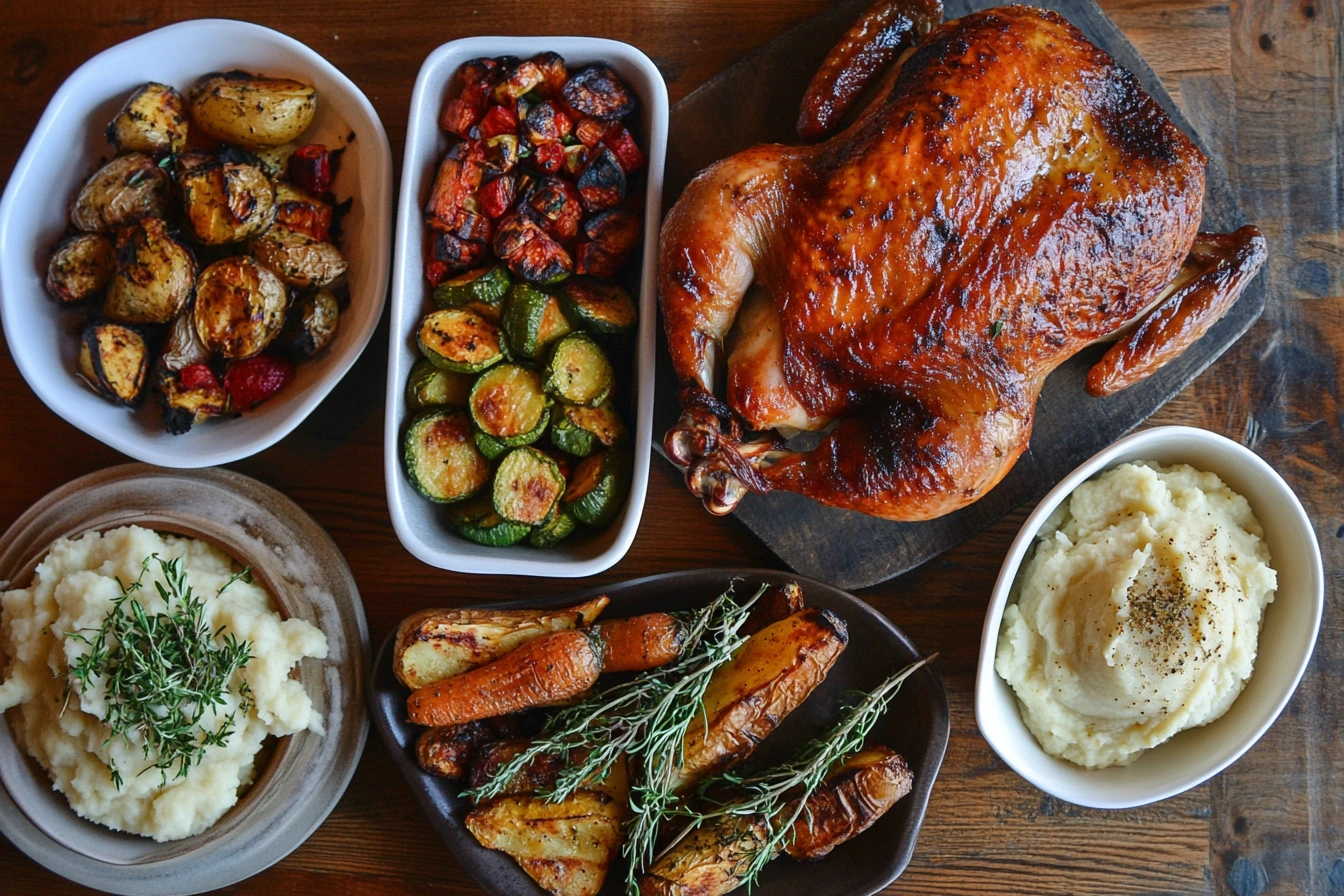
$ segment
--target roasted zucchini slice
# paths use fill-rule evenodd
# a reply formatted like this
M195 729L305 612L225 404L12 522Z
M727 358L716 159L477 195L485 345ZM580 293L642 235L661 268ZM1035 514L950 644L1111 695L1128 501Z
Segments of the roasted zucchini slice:
M557 508L551 519L531 531L528 537L529 543L535 546L544 548L553 546L569 536L577 528L577 522L574 517L562 508Z
M617 284L586 278L573 278L565 283L560 292L560 301L567 316L577 326L599 334L609 335L627 332L634 326L637 316L635 305L628 293Z
M482 496L456 507L451 515L454 528L462 537L479 544L494 547L509 546L522 540L532 530L529 525L506 520L496 511L490 498Z
M413 367L407 380L407 403L409 409L414 410L437 406L467 406L473 381L470 375L449 372L439 369L425 359L420 359Z
M422 322L417 335L418 345L425 357L438 368L456 373L477 373L505 358L499 329L489 321L472 311L461 309L443 309L429 314Z
M557 448L579 457L586 457L604 447L611 447L624 440L627 432L619 415L609 401L595 407L561 404L554 414L555 421L551 430L551 441Z
M478 448L485 457L490 460L496 460L510 450L510 446L500 439L478 431L475 435L475 440Z
M609 394L614 378L612 366L596 342L584 333L575 333L564 337L556 345L551 357L546 388L568 403L593 406L601 404Z
M529 284L519 282L510 289L504 313L503 328L510 348L516 356L534 360L541 357L546 347L571 331L571 327L555 297Z
M532 371L514 364L499 364L480 375L471 390L469 405L473 420L482 432L508 447L530 444L540 438L550 419L549 403L544 393L540 377Z
M565 479L554 459L531 447L515 448L502 459L496 472L493 487L493 500L496 511L507 520L532 526L545 522L556 507L566 487Z
M259 354L280 332L284 323L287 298L286 288L272 272L248 256L235 256L214 262L201 273L194 305L195 324L201 340L209 350L229 359L245 359Z
M62 304L71 304L88 300L103 290L108 284L115 270L115 262L112 242L106 235L98 233L82 233L67 238L58 244L49 262L45 283L48 293Z
M579 521L592 526L606 525L623 503L628 486L624 460L614 449L607 449L582 460L576 466L564 494L564 507Z
M434 289L433 298L435 305L440 308L465 308L476 311L483 316L498 322L501 316L503 305L511 284L511 279L505 266L497 265L467 272L442 283Z
M128 99L108 126L106 137L118 152L173 153L179 152L185 147L188 129L185 104L181 95L172 87L154 82L149 82L140 86Z
M490 467L475 445L469 416L463 411L454 409L430 409L413 418L404 438L403 459L410 481L422 495L435 502L449 503L469 497L483 487L489 479Z
M170 235L167 224L163 219L150 217L119 229L115 243L116 268L105 295L103 312L108 319L124 323L170 323L189 299L196 280L196 265L192 253Z
M100 394L121 405L130 406L137 404L143 396L149 365L149 352L144 339L136 330L113 323L103 323L88 326L81 335L78 363L80 375Z

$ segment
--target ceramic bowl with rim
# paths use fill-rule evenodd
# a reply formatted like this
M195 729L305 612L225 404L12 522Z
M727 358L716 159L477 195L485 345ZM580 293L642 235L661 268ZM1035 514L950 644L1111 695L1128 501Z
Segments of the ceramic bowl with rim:
M221 19L202 19L171 25L128 40L93 57L70 76L53 97L15 167L0 204L0 314L11 353L23 377L42 401L69 423L123 453L142 461L175 468L205 467L235 461L269 447L300 424L352 366L373 334L386 298L392 222L392 171L390 147L379 117L363 93L333 65L301 42L260 25ZM64 310L45 293L44 280L51 249L66 230L68 208L84 182L111 153L103 130L132 91L149 79L185 89L205 73L237 69L303 80L318 87L318 113L302 139L345 149L333 188L337 197L354 199L344 223L341 249L349 261L350 302L331 346L320 356L297 366L295 380L275 398L237 419L209 421L178 437L165 433L158 401L148 400L134 413L98 397L76 374L80 311Z
M327 637L328 657L303 659L292 675L302 682L324 720L325 733L305 732L265 741L254 783L214 825L196 836L165 843L115 831L78 817L41 768L18 747L3 716L0 725L0 832L24 853L53 872L98 890L147 896L195 893L227 886L262 871L301 845L333 810L353 775L369 731L364 691L370 655L367 625L357 587L341 553L324 530L287 497L254 479L226 470L178 471L133 464L104 469L69 483L38 501L0 537L0 588L27 586L37 564L58 539L132 524L209 541L252 570L284 616L301 618L322 630Z
M1312 524L1292 490L1268 464L1249 449L1219 435L1192 427L1163 426L1132 434L1092 457L1059 483L1030 514L1008 552L992 594L984 625L976 682L975 705L977 724L986 741L1011 768L1041 790L1076 805L1109 809L1129 808L1163 800L1199 785L1234 762L1255 744L1287 705L1309 663L1319 628L1324 602L1324 576L1318 542ZM1019 573L1046 518L1083 482L1125 461L1147 460L1165 465L1184 464L1218 475L1229 487L1245 497L1263 528L1278 582L1275 599L1264 611L1255 667L1243 690L1226 714L1205 726L1189 729L1152 749L1128 766L1089 770L1046 753L1025 725L1013 689L995 672L994 663L1004 610L1014 597Z
M384 445L385 476L391 520L401 543L418 559L433 566L465 573L579 577L600 573L620 560L632 544L643 509L649 471L653 403L656 302L656 249L661 213L664 160L667 140L668 104L665 82L649 57L631 45L612 40L586 37L474 37L448 42L431 53L422 65L412 95L399 200L393 281ZM402 465L402 436L409 417L404 388L411 368L420 356L415 343L416 326L431 307L424 269L425 227L422 210L438 164L450 143L436 121L455 73L468 59L508 55L525 58L547 50L561 54L570 70L601 61L615 69L638 97L640 107L633 134L646 156L642 254L636 303L640 314L635 343L633 401L634 460L629 495L623 508L605 528L589 537L573 537L551 548L538 548L523 543L500 549L478 545L457 535L448 524L444 507L425 499L411 486Z

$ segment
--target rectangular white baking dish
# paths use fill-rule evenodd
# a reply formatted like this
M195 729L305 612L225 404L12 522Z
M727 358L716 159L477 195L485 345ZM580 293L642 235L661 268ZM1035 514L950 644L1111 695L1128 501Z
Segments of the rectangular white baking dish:
M666 83L650 59L635 47L618 41L584 37L509 37L481 36L448 42L431 53L422 65L412 95L399 200L393 271L384 453L386 484L391 521L401 542L415 557L432 566L465 573L576 577L590 576L611 567L629 550L642 514L649 472L654 384L654 329L657 312L655 275L668 121ZM466 541L450 529L443 506L424 499L410 484L402 468L401 436L407 419L405 382L418 353L413 339L416 325L431 308L423 267L425 231L421 209L439 160L450 142L436 121L455 72L468 60L485 56L513 55L524 58L546 51L560 53L572 70L599 60L612 66L639 97L640 111L634 135L647 157L642 263L637 300L640 312L635 351L634 460L630 493L624 508L596 538L568 540L548 550L522 544L496 549Z

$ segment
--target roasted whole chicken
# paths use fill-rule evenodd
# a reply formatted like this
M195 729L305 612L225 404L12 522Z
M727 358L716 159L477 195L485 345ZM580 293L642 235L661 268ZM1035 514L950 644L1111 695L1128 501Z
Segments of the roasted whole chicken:
M1048 373L1088 344L1119 337L1087 377L1090 394L1107 396L1149 375L1203 335L1233 304L1267 257L1264 239L1251 225L1229 234L1200 233L1206 159L1130 74L1057 14L1020 6L991 9L940 25L938 0L882 0L841 40L809 87L798 125L802 137L824 137L885 67L889 81L851 124L820 144L757 146L715 164L694 178L666 219L661 238L659 283L666 335L681 384L682 419L665 437L669 456L687 468L687 483L713 513L729 513L748 491L790 490L830 504L896 520L932 519L974 502L999 482L1028 445L1037 397ZM816 448L791 451L782 438L803 430L823 433Z

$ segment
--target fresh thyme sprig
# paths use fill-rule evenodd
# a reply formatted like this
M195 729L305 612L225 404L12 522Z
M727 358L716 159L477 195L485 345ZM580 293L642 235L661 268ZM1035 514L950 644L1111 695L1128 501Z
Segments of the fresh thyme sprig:
M107 744L119 736L130 745L132 732L139 735L144 757L154 763L141 771L157 768L165 785L171 770L174 778L184 778L209 747L225 745L236 728L236 712L230 712L213 731L204 729L202 718L214 707L225 704L235 673L251 659L251 644L224 632L223 625L212 633L204 621L204 601L191 592L180 557L166 562L154 554L144 560L139 578L129 586L119 582L122 590L98 629L68 632L64 635L91 648L66 671L66 706L77 681L81 692L90 691L100 679L105 681ZM166 608L152 616L134 596L143 589L143 580L154 560L159 564L163 581L153 583ZM252 708L250 687L244 680L237 688L242 713ZM230 578L217 592L217 596L239 579L251 581L248 568ZM125 783L119 770L110 759L107 767L117 789Z
M728 816L758 816L764 820L769 832L762 840L744 839L745 855L739 860L748 863L739 879L749 887L754 884L760 872L788 842L796 822L806 811L807 799L820 788L829 772L845 759L861 750L868 734L909 676L936 658L936 653L908 665L892 675L846 710L840 721L820 738L810 741L793 760L749 777L726 772L705 781L698 787L698 794L712 806L700 811L683 803L671 809L669 815L688 819L687 824L659 855L666 854L693 831L707 822ZM726 800L714 799L726 790L734 795Z

